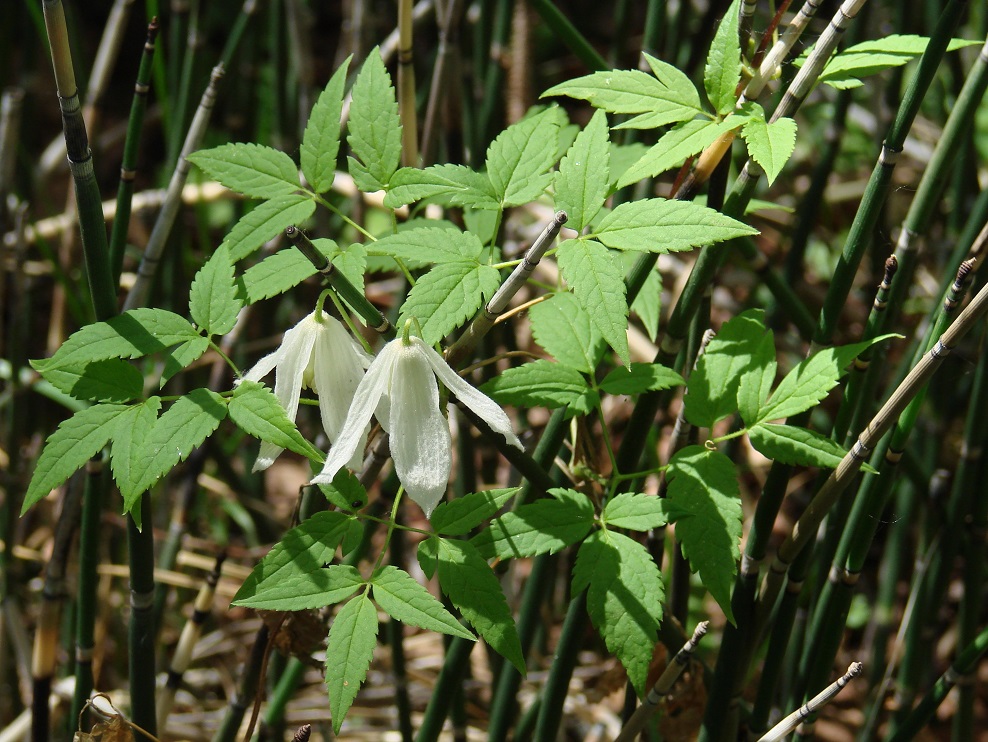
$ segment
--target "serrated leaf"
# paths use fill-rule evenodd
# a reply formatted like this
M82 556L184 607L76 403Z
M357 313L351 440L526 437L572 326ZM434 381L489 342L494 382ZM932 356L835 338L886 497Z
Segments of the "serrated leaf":
M183 370L201 357L209 347L209 339L201 336L197 337L184 342L168 351L164 358L164 365L159 382L159 388L163 388L166 383L176 374Z
M207 150L201 150L188 155L186 159L227 188L253 198L265 199L292 194L301 188L296 165L287 154L266 146L250 143L231 143Z
M594 524L594 507L585 495L571 490L559 489L551 491L554 497L542 499L495 518L489 527L472 538L470 542L484 558L490 559L496 557L503 559L529 557L547 553L551 554L583 539Z
M495 489L472 493L456 499L440 503L430 517L430 522L437 533L447 536L456 536L465 534L491 517L507 503L522 488L513 488Z
M533 336L538 344L561 363L584 373L592 373L597 360L602 354L604 343L603 338L576 297L568 292L557 292L548 299L531 307L529 314Z
M757 417L759 409L765 404L775 380L777 365L775 357L774 333L770 330L765 330L764 334L755 344L751 351L750 363L741 373L737 390L738 410L746 426L753 424Z
M455 617L446 610L440 602L406 572L394 566L385 566L376 572L370 581L374 600L391 617L406 624L475 641L473 634L464 628Z
M590 387L579 371L562 364L541 359L508 369L484 384L480 390L502 404L524 407L541 406L550 409L568 406L568 415L587 414L598 404L599 396Z
M271 610L300 610L319 607L344 600L364 582L358 571L350 565L333 565L335 569L327 567L333 560L354 516L336 511L320 511L287 532L254 568L234 597L233 604Z
M763 310L747 310L723 325L718 333L708 344L704 352L697 360L696 367L690 375L687 394L684 399L684 413L688 422L699 427L709 427L738 410L738 388L741 380L748 372L760 370L762 360L759 351L766 333Z
M245 303L249 305L268 298L279 295L298 285L316 273L316 269L302 253L294 249L284 249L273 254L247 269L238 281Z
M700 119L683 122L665 134L638 160L629 166L617 181L617 187L622 188L646 178L655 177L668 170L680 166L689 158L701 152L725 133L741 125L744 121L735 116L730 116L723 121Z
M252 436L321 463L325 460L325 456L309 442L302 437L271 390L258 382L244 381L238 385L229 403L229 416L243 431Z
M469 542L442 538L430 538L420 543L418 554L420 563L427 576L437 572L442 590L465 618L491 647L514 665L520 673L525 674L525 662L516 628L499 582L489 565Z
M613 370L600 382L600 388L611 395L631 395L649 391L663 390L686 383L682 376L674 371L660 364L646 363L633 363L627 367L620 367Z
M263 202L241 217L224 239L222 245L229 249L231 261L236 262L247 257L259 247L283 232L289 226L303 224L315 211L315 202L305 194L292 194L279 196Z
M321 483L317 485L329 502L342 510L349 511L354 511L366 506L368 499L366 490L354 474L344 467L334 477L332 484L325 484ZM313 472L313 477L319 471Z
M894 334L888 334L856 343L838 347L821 349L792 369L781 382L765 405L758 412L756 423L786 418L809 409L821 401L837 383L851 362L864 350L881 341L898 336Z
M766 122L763 111L757 103L747 103L746 107L758 111L759 115L751 116L742 128L741 135L745 140L749 155L765 172L769 184L772 184L794 151L797 126L792 118L781 118L771 123Z
M610 531L596 531L581 545L573 571L573 592L587 589L587 611L609 650L619 659L628 672L628 677L640 697L645 697L646 679L654 648L658 626L661 619L664 587L659 569L644 546L623 535Z
M496 198L503 207L526 204L539 198L552 181L552 174L546 171L555 163L556 143L561 113L558 108L553 107L515 123L499 134L487 149L486 168Z
M716 111L723 115L730 113L735 107L737 95L736 91L740 82L741 66L741 52L738 29L740 6L740 0L734 0L728 8L717 29L709 50L704 71L704 84L708 98Z
M541 97L560 95L586 100L592 105L612 113L645 114L649 116L648 129L691 119L702 112L698 94L689 79L677 69L645 54L645 58L649 62L653 75L637 70L619 70L598 72L562 83L547 90Z
M340 127L346 78L352 55L347 57L331 78L314 105L305 128L300 149L300 156L302 172L316 193L323 193L331 189L335 176L340 138Z
M768 458L781 463L792 465L814 466L827 469L836 469L848 451L831 439L801 427L779 424L762 423L748 429L748 437L753 447ZM866 467L874 473L874 469Z
M486 174L477 172L466 166L454 164L440 164L421 169L408 167L399 169L391 179L389 190L384 200L384 206L392 208L430 198L445 205L464 206L492 210L500 208L499 200L495 196L490 180Z
M590 223L604 204L610 180L609 163L610 152L606 114L598 109L587 125L577 136L569 150L559 163L559 168L554 181L555 205L557 209L565 211L568 216L567 226L579 232Z
M454 229L427 227L406 230L382 238L371 244L370 249L373 254L383 254L426 264L442 264L450 262L477 262L483 250L483 246L475 235Z
M602 219L592 236L609 247L620 249L662 253L686 250L748 235L759 234L758 230L707 207L688 202L655 198L623 203Z
M558 248L557 261L563 276L603 337L625 364L630 363L627 339L628 305L626 299L626 289L622 275L616 264L616 258L601 244L593 240L565 240Z
M631 305L631 311L637 315L641 321L650 340L655 343L658 331L661 306L662 284L661 278L657 270L651 270L646 278L641 289Z
M326 653L326 686L328 691L330 708L335 734L339 735L344 718L352 704L366 676L377 642L378 622L376 609L365 593L343 605L330 627Z
M674 522L676 537L682 546L682 553L689 560L692 571L699 573L702 582L723 610L729 621L734 622L730 600L740 552L740 540L742 532L742 512L736 471L730 459L716 451L710 451L701 446L688 446L677 453L670 462L667 472L668 488L665 501L670 522Z
M196 323L210 335L225 334L233 328L242 305L237 295L237 289L234 279L234 272L228 249L221 245L199 271L192 283L190 290L190 313Z
M133 492L146 469L148 452L145 441L155 425L161 405L161 400L157 397L151 397L140 404L131 406L128 411L117 419L114 440L111 450L111 467L114 479L124 499L123 513L134 511L134 517L138 527L141 527L141 508L135 506L144 490Z
M130 482L126 487L118 481L126 503L136 499L145 491L151 488L162 476L188 457L191 452L216 430L227 414L227 404L225 398L210 390L201 387L186 394L169 407L157 420L144 441L142 461L134 464L133 469L140 472L140 477Z
M332 256L331 262L362 294L365 289L364 277L367 270L367 250L365 246L359 243L355 243L344 249L337 248L336 254ZM330 240L326 240L327 243L335 244ZM322 241L315 240L316 244ZM322 250L322 245L317 245Z
M129 409L127 405L113 404L99 404L81 410L62 422L47 439L32 476L21 510L21 515L65 481L76 471L84 466L89 459L102 449L115 433L117 419Z
M43 377L57 389L79 400L122 403L142 397L144 386L144 378L140 371L127 361L117 358L109 358L79 365L67 365L57 368L43 370Z
M858 78L873 75L890 68L903 65L924 53L929 39L921 36L892 34L884 37L860 43L847 48L832 57L820 75L818 80L838 89L858 87L862 84ZM979 40L952 39L947 46L947 52L971 45L982 44Z
M653 495L630 493L624 493L618 495L610 500L605 507L601 519L607 528L621 528L639 531L647 531L664 526L667 522L666 512L661 498Z
M72 334L59 348L51 358L39 361L32 361L31 365L43 375L50 370L83 365L89 362L111 358L135 358L165 350L172 346L201 336L185 318L163 309L142 308L127 311L107 321L93 323Z
M500 275L494 267L462 261L438 264L418 280L402 306L398 323L401 327L406 320L413 317L417 319L422 329L422 339L430 345L441 341L445 336L471 318L484 302L492 296L500 284Z
M386 189L400 161L402 128L395 95L390 76L385 68L379 48L375 47L370 51L352 88L348 127L348 140L353 156L348 158L349 171L359 189L365 193Z

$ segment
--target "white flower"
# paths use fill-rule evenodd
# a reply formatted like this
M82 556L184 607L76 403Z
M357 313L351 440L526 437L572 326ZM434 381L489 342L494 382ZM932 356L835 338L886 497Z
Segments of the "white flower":
M263 358L242 377L246 380L258 381L276 368L274 393L292 421L296 417L302 388L311 388L317 393L323 427L331 443L336 441L344 425L351 400L371 359L349 334L339 321L319 309L304 318L294 327L286 332L279 348ZM267 469L283 449L263 440L253 471ZM366 426L362 434L366 437Z
M375 411L382 426L390 435L390 446L396 473L409 495L429 516L445 493L451 467L451 439L448 424L440 409L436 377L463 403L512 445L520 449L522 445L512 430L508 417L497 404L458 376L436 351L417 337L395 339L386 345L375 359L357 388L345 425L330 452L321 473L311 481L316 484L331 482L337 473L363 445L362 434Z

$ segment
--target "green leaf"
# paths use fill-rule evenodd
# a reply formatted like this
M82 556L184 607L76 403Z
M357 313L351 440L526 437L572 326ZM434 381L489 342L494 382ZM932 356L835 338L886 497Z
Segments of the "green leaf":
M321 463L325 460L325 456L300 435L295 425L270 389L260 383L249 381L241 381L229 402L229 415L236 425L248 434Z
M494 519L489 527L475 536L470 542L485 559L497 557L503 559L529 557L547 553L551 554L583 539L594 524L594 507L587 496L572 490L556 489L551 491L553 498L545 498L506 513Z
M185 158L197 166L210 177L232 190L252 198L265 199L292 194L301 188L296 165L287 154L266 146L250 143L230 143L211 149L192 153Z
M326 683L334 732L338 736L344 719L365 678L377 644L378 621L376 608L365 593L343 605L330 626L326 652Z
M354 474L344 467L335 475L332 484L318 484L317 486L327 499L331 503L342 510L349 511L358 510L366 506L368 499L366 490Z
M134 508L144 490L134 492L135 486L142 477L148 464L148 453L146 442L148 435L154 428L161 405L161 398L154 396L139 404L131 406L126 413L117 418L111 454L111 467L114 478L124 500L123 513L133 512L139 529L141 516L140 507Z
M109 358L88 363L64 366L43 372L43 377L57 389L79 400L122 403L142 397L144 389L144 378L140 371L130 363L118 358Z
M386 189L398 166L401 153L402 126L399 117L394 87L382 60L379 48L375 47L370 52L352 88L348 127L348 140L353 156L348 158L349 170L358 188L366 193Z
M331 261L336 268L359 290L363 293L365 289L364 277L367 269L367 251L365 246L359 243L352 244L346 249L340 249L330 240L326 240L325 243L331 243L337 250ZM322 250L322 240L315 240L317 247Z
M407 319L414 317L418 319L422 329L422 339L430 345L441 341L446 335L472 317L484 302L492 296L500 284L500 275L494 267L463 261L452 261L437 265L419 279L408 295L402 307L398 325L402 326Z
M260 262L247 269L238 281L246 304L251 304L286 292L316 273L316 269L302 253L293 248L281 250L265 258Z
M283 232L289 226L303 224L315 211L315 202L304 193L278 196L260 204L242 216L237 223L224 239L222 245L229 249L231 262L236 262L247 257L259 247Z
M237 295L237 289L234 279L234 273L228 249L221 245L196 275L190 289L190 313L196 323L210 335L225 334L232 330L242 305Z
M703 112L698 95L690 80L677 69L645 54L645 58L649 62L653 75L636 70L598 72L559 84L542 93L542 97L561 95L586 100L592 105L612 113L639 114L649 114L647 127L652 128L692 119Z
M209 347L209 338L198 336L180 344L166 353L164 359L164 365L159 382L159 388L163 388L166 383L176 374L183 370L200 358Z
M355 567L347 565L333 565L333 570L326 566L332 562L354 516L336 511L320 511L287 532L254 568L234 597L232 604L270 610L300 610L320 607L345 600L364 582Z
M921 36L892 34L881 38L867 41L851 46L831 58L821 74L818 80L838 89L858 87L862 84L858 78L873 75L892 67L903 65L924 53L929 39ZM983 41L954 39L948 44L948 51L983 43Z
M476 263L483 250L483 246L474 234L453 229L426 227L407 230L381 238L371 245L370 249L373 254L382 254L426 264L442 264L467 261Z
M809 409L824 399L845 372L849 364L864 350L877 343L892 337L901 337L894 334L887 334L853 344L820 350L799 364L788 373L767 402L758 412L756 423L786 418Z
M47 439L32 476L21 510L21 516L35 504L64 482L76 471L84 466L89 459L102 449L114 434L118 418L129 410L129 406L117 404L99 404L81 410L62 422Z
M607 246L618 249L662 253L686 250L747 235L759 234L758 230L707 207L688 202L654 198L623 203L608 214L597 226L594 237Z
M573 571L573 593L587 589L587 610L594 625L601 635L609 651L616 655L628 672L628 677L640 697L645 697L646 679L654 648L658 626L661 619L664 588L660 572L645 547L624 535L610 531L596 531L581 545Z
M468 541L441 538L429 538L420 543L418 554L419 561L427 576L437 572L442 590L459 610L463 616L492 648L512 663L520 673L525 674L525 662L516 628L499 582L489 565Z
M596 359L602 355L604 340L577 298L570 292L557 292L548 299L531 307L529 314L533 336L538 344L563 364L585 373L592 373L596 365Z
M653 269L646 278L644 284L632 303L631 309L639 318L650 340L655 342L658 331L661 306L662 282L658 271ZM629 257L635 257L629 253Z
M133 470L140 472L140 477L129 482L126 486L117 479L126 503L133 502L145 491L151 488L162 476L188 457L191 452L216 430L227 414L227 403L224 397L208 389L200 388L191 391L176 401L158 418L144 440L141 463L133 465ZM113 448L116 456L116 441Z
M763 310L747 310L723 325L719 333L709 342L689 378L688 393L684 398L684 411L687 421L698 427L709 427L738 410L738 391L740 380L749 372L759 370L764 359L758 353L766 333Z
M32 361L32 366L43 375L50 370L83 365L89 362L111 358L135 358L165 350L171 346L201 337L194 327L183 317L162 309L141 308L127 311L105 322L92 323L72 334L49 360Z
M512 125L498 135L487 150L486 162L487 172L497 200L504 207L526 204L540 197L552 181L552 174L546 171L555 163L556 143L561 114L559 108L553 107L524 119Z
M495 197L492 185L486 174L478 173L465 165L441 164L422 169L407 167L398 170L390 182L390 188L384 200L384 206L392 208L430 198L445 205L462 206L493 210L500 208L499 200Z
M734 0L727 10L717 29L709 50L704 71L704 84L708 98L716 111L723 116L729 113L735 108L741 71L741 52L738 29L740 6L740 0Z
M624 493L618 495L610 500L605 507L601 518L605 526L609 528L621 528L639 531L647 531L664 526L668 523L664 505L661 498L651 495L631 493Z
M662 390L686 383L682 376L670 369L660 364L646 363L633 363L628 367L620 367L613 370L600 382L600 388L611 395L633 395L648 391Z
M749 155L764 170L769 184L771 185L793 153L795 145L797 126L792 118L781 118L771 123L766 122L763 111L757 103L746 103L746 107L756 109L760 114L749 118L741 130L741 135L745 140Z
M475 641L474 635L463 627L455 617L446 610L440 602L406 572L394 566L385 566L376 571L370 582L372 586L374 600L391 617L406 624Z
M748 434L752 446L766 457L784 464L795 465L814 466L827 469L835 469L847 453L845 449L831 439L801 427L779 424L762 423L749 429ZM865 464L864 469L873 473L878 473L871 467Z
M617 190L617 185L629 168L641 159L650 148L642 142L633 142L628 144L620 145L611 142L610 149L610 178L609 191Z
M577 136L572 146L560 162L554 183L556 208L565 211L568 216L567 226L579 232L590 223L604 204L610 180L609 167L609 144L606 114L598 109L584 129Z
M740 552L740 540L742 532L742 512L736 471L730 459L716 451L710 451L701 446L688 446L677 453L669 463L667 496L665 500L669 520L675 523L676 538L681 543L683 554L730 621L734 623L730 600Z
M737 389L738 411L746 425L753 424L757 417L759 409L765 404L775 380L777 365L775 357L774 333L770 330L765 330L761 338L757 340L751 350L750 363L741 373Z
M731 116L720 122L707 119L697 119L683 122L665 134L638 160L627 168L617 182L617 187L622 188L646 178L655 177L668 170L680 166L689 158L701 152L726 132L741 125L744 121L736 116Z
M440 503L431 516L430 521L437 533L448 536L456 536L465 534L491 517L522 489L514 486L514 488L494 489L468 494L462 497Z
M570 239L563 242L558 248L557 259L561 272L577 298L607 343L614 349L625 364L630 363L627 339L627 327L628 309L625 284L614 255L598 242L584 239L574 240Z
M540 406L552 409L569 405L568 415L588 414L596 405L600 398L588 385L586 380L579 371L562 364L541 359L508 369L485 383L481 388L483 392L500 403L522 407Z
M340 129L345 83L351 56L344 61L331 78L320 95L310 114L304 133L300 149L301 170L317 194L328 191L332 186L335 176L340 139Z

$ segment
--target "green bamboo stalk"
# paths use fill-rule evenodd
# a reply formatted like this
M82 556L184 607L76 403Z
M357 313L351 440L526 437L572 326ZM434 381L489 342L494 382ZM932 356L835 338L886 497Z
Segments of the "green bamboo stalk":
M886 738L887 742L905 742L914 738L932 717L948 693L959 680L971 674L988 648L988 627L984 627L974 640L961 651L953 663L928 692L922 700L897 729L890 731Z
M128 667L130 683L131 720L145 730L156 735L155 688L155 629L153 621L154 579L154 549L150 493L144 492L140 500L142 530L138 529L133 517L128 518L127 527L130 579L130 604L131 612L128 636Z
M763 606L772 606L785 579L787 567L814 535L822 519L857 473L867 454L891 427L919 391L924 388L942 361L988 309L988 287L984 287L943 334L933 347L911 371L861 434L855 444L814 497L781 546L763 585L759 600Z
M888 196L893 171L905 139L940 64L942 58L967 5L967 0L950 0L939 19L914 76L905 92L894 121L887 135L858 210L856 214L827 292L814 339L820 346L829 344L862 257L869 244L882 207Z
M569 683L577 662L579 645L582 640L589 619L586 604L586 590L572 598L560 634L547 680L540 698L541 702L535 732L535 740L555 740L557 736Z
M267 626L262 624L255 637L250 654L243 666L234 697L230 699L226 712L213 738L213 742L234 742L248 706L255 697L260 679L261 669L265 656L269 638L269 631Z
M201 146L202 139L211 116L220 81L224 74L223 66L218 66L213 69L209 83L203 95L188 131L176 166L168 186L166 198L150 236L137 272L135 283L128 294L124 307L127 310L146 306L153 282L157 277L160 261L180 207L182 190L187 180L190 164L186 157Z
M452 74L459 55L459 28L463 11L463 0L449 0L439 27L439 40L426 109L422 138L422 165L428 165L434 163L439 134L441 117L445 105L452 102L458 97L459 89Z
M642 36L642 51L661 58L662 54L661 48L666 20L667 4L666 0L648 0ZM646 61L643 56L642 62Z
M756 0L743 0L740 10L739 19L739 37L741 50L744 56L751 40L755 11L757 3Z
M12 222L7 200L8 194L13 192L17 145L20 134L21 121L23 110L24 92L23 88L9 87L0 96L0 227L5 231Z
M506 52L510 33L512 0L496 0L497 4L491 40L489 46L489 62L486 67L486 71L480 104L477 108L479 114L474 123L470 155L472 165L476 168L483 168L487 146L497 129L494 119L494 113L502 103L502 90L505 74L502 57Z
M606 71L610 68L606 61L593 47L551 0L531 0L531 6L538 13L549 28L584 64L590 71Z
M190 18L193 12L193 0L183 0L170 3L169 21L165 27L167 47L164 60L159 56L154 65L158 90L157 99L163 101L164 108L162 117L165 139L167 145L165 162L166 172L175 167L181 142L181 132L185 131L189 90L189 76L183 73L190 63L187 59L195 51L190 49ZM198 24L198 0L195 0L195 23Z
M117 196L117 206L109 243L112 277L115 284L119 281L130 218L137 157L149 89L155 49L155 41L159 28L156 16L150 22L135 85L120 173L120 183Z
M432 742L439 738L452 699L461 684L462 677L467 668L474 642L460 637L454 637L448 646L444 662L418 732L415 738L416 742Z
M398 58L398 80L397 84L402 132L402 164L407 167L418 167L419 161L417 110L412 37L413 33L412 20L412 0L398 0L398 21L399 35Z

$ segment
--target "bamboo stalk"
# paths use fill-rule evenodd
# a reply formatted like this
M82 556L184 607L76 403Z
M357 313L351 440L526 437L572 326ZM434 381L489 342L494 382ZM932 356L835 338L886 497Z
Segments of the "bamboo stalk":
M590 71L606 71L610 68L606 61L568 19L551 0L531 0L532 8L538 13L549 28L563 43L567 45Z
M540 707L537 720L534 738L538 740L556 740L570 680L577 663L578 649L589 620L586 603L586 589L571 599L555 650L552 665L540 698Z
M398 55L398 92L400 115L402 126L402 164L407 167L415 167L419 166L418 133L413 47L412 0L398 0L398 26L399 32Z
M759 738L759 742L776 742L783 739L801 723L824 705L828 703L854 678L860 675L862 671L862 663L854 662L849 667L845 674L811 699L803 706L785 718L777 724L767 733Z
M430 86L422 135L422 165L429 165L435 161L442 111L445 105L453 103L458 96L459 86L452 75L459 56L459 28L463 11L463 0L449 0L442 21L439 26L439 43Z

